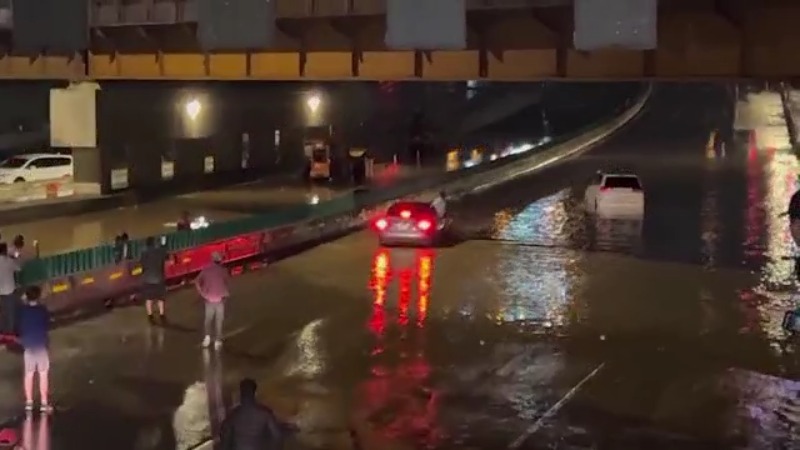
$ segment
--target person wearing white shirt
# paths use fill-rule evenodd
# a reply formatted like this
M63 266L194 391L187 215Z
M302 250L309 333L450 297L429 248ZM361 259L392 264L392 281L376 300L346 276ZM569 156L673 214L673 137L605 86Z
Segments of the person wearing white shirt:
M20 270L20 266L17 260L12 257L8 252L8 245L3 242L0 245L0 334L9 335L15 334L16 330L16 318L19 300L16 294L17 288L16 275Z
M11 246L9 248L8 252L10 256L18 261L20 265L29 259L29 255L28 255L24 237L21 235L17 235L12 242Z
M431 202L431 207L433 207L436 212L438 217L440 220L444 218L446 214L446 210L447 206L446 201L446 194L444 191L440 191L436 198Z

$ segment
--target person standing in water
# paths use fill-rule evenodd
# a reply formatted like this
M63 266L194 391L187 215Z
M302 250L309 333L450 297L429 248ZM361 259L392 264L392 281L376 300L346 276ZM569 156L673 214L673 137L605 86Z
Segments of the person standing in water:
M38 374L40 401L40 409L43 413L52 411L52 407L49 402L49 370L50 366L49 345L50 314L46 307L40 303L41 289L37 286L31 286L26 289L25 296L26 303L20 310L20 343L24 350L23 356L24 362L24 378L23 382L25 398L25 409L30 412L34 407L33 393L36 375Z
M225 312L225 303L229 296L229 282L230 276L227 269L222 264L223 259L220 253L214 252L212 256L212 263L202 270L195 281L198 292L205 301L204 326L205 333L202 344L205 348L211 345L213 337L214 346L219 349L222 345L223 328Z
M155 303L158 309L158 317L162 322L166 320L165 311L165 302L167 291L166 287L165 266L168 256L166 249L156 244L155 238L151 236L146 239L145 244L145 248L140 257L140 262L142 270L142 286L141 295L145 300L145 305L148 318L152 324L156 321L153 305Z

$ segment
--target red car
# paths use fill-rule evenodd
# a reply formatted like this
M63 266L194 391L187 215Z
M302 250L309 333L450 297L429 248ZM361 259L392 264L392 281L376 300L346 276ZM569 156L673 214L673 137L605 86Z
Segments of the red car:
M374 221L373 225L378 234L379 241L382 246L406 245L413 246L431 246L435 245L444 227L444 221L439 220L436 212L430 203L414 201L399 201L390 206L384 215L379 217Z

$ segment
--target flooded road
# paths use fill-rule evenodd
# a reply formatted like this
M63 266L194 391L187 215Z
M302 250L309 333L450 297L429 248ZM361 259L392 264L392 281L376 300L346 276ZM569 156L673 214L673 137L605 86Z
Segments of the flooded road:
M452 206L460 239L451 246L428 250L379 248L370 232L358 233L235 279L224 347L217 355L200 350L201 309L192 290L178 291L168 301L169 326L150 329L140 309L128 308L53 331L53 389L58 409L45 425L36 417L30 430L46 429L54 449L187 449L205 442L213 433L240 377L251 376L260 383L259 398L300 428L294 448L352 449L356 440L364 449L485 449L798 448L800 356L784 341L779 325L787 305L792 263L781 258L792 252L786 222L777 218L796 188L797 161L793 156L730 146L726 152L706 153L709 132L718 125L723 96L715 89L699 85L660 87L646 113L624 132L583 157ZM642 221L594 221L581 210L582 193L596 169L631 169L640 175L646 194L646 212ZM18 356L5 353L0 376L0 409L11 421L20 405Z
M72 216L58 217L30 222L2 226L3 236L9 239L18 234L24 235L28 242L39 241L40 255L45 256L72 251L113 242L115 236L124 231L133 239L173 232L176 228L176 223L183 211L189 212L192 217L204 216L211 223L237 219L257 213L269 213L308 203L329 200L347 191L326 186L307 185L300 181L282 181L281 183L261 181L232 186L216 190L191 193L134 206Z

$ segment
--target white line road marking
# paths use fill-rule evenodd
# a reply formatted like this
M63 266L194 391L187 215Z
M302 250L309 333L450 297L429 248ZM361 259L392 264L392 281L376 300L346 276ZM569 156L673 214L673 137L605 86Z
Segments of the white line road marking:
M557 402L551 407L534 423L529 427L516 439L508 446L508 450L514 450L520 448L524 442L534 434L539 431L544 424L546 420L555 415L580 389L583 385L599 373L606 364L603 363L598 366L571 389Z

